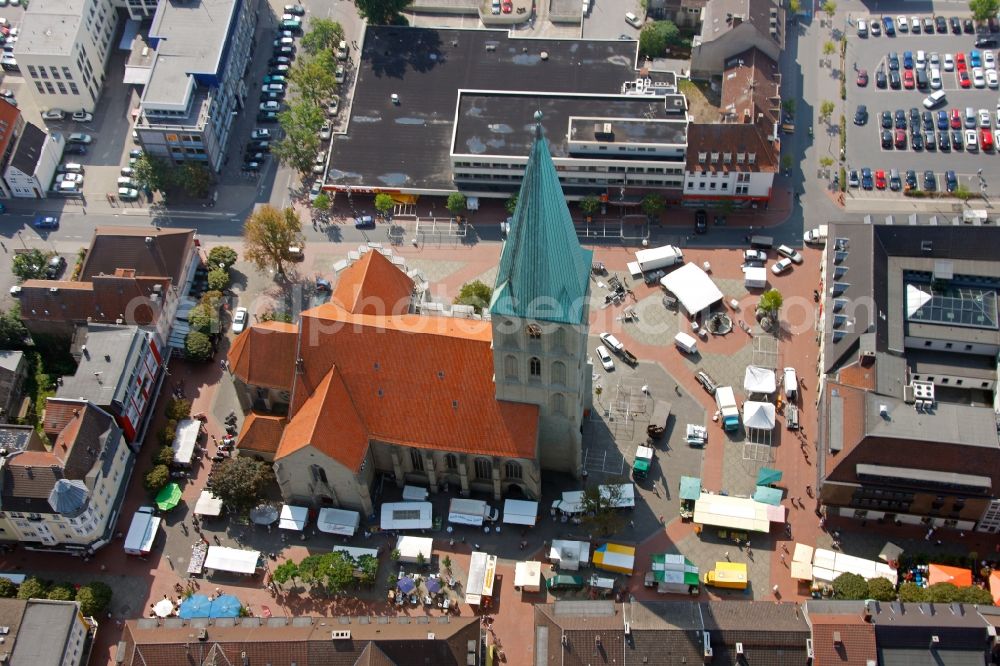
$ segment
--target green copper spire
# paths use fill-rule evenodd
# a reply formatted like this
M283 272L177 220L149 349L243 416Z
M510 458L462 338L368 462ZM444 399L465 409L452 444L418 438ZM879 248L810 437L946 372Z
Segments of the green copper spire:
M541 115L539 110L535 115L535 137L518 197L518 202L501 256L491 306L491 313L521 318L575 324L581 323L589 286L592 252L580 246L548 146L542 134Z

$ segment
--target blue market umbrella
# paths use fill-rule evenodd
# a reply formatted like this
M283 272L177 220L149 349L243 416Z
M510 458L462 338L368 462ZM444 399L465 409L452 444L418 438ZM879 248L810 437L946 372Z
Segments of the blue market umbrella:
M213 618L220 618L227 617L234 618L239 616L240 610L242 605L238 598L232 595L221 595L211 603L210 614L209 616Z
M434 594L440 591L441 587L439 580L436 578L429 578L426 583L426 587L429 594Z
M195 594L183 601L180 606L178 613L179 617L185 619L202 618L206 618L210 617L210 610L212 603L205 594Z
M416 587L415 583L412 578L407 576L400 579L397 584L398 589L404 594L408 594L412 592Z

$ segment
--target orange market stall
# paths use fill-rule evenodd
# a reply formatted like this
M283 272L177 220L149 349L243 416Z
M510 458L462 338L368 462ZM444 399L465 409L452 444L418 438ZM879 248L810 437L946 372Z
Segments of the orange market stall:
M928 584L933 585L944 582L953 584L958 587L968 587L973 584L972 571L968 569L932 563L928 567Z

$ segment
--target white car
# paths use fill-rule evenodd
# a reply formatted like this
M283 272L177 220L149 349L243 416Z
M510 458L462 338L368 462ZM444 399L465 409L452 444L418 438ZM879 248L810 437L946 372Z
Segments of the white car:
M977 88L984 88L986 84L985 79L984 73L982 68L973 68L972 73L973 85Z
M978 139L976 130L968 129L965 132L965 150L968 152L974 152L978 151Z
M784 272L790 268L792 264L792 260L789 258L784 258L777 262L772 266L771 270L776 276Z
M996 69L988 69L985 71L985 75L987 86L994 89L1000 87L1000 79L998 79L998 75Z
M65 113L60 109L50 109L42 113L42 118L45 120L63 120L65 117Z
M331 139L332 133L332 127L329 121L325 121L321 127L319 135L322 141L327 141Z
M940 55L936 52L931 52L928 57L928 61L929 65L933 68L940 68Z
M79 173L63 173L58 176L57 180L64 182L68 182L80 184L84 182L84 176Z
M926 69L926 53L922 50L918 50L916 53L916 63L915 65L917 69Z
M625 18L626 22L633 27L638 29L642 28L643 20L638 17L632 12L625 12Z
M72 119L77 122L91 122L93 119L93 115L90 113L81 110L73 113L72 115Z
M259 104L259 111L271 111L276 112L280 110L281 106L279 102L273 101L267 101Z
M778 254L791 260L796 264L802 264L803 258L801 254L790 247L786 245L780 245L775 249Z
M991 127L991 116L990 112L986 109L980 109L978 113L978 120L980 127L987 128Z
M67 138L68 143L84 144L84 145L92 143L92 136L88 134L82 133L71 133Z
M244 307L238 307L235 311L233 319L232 329L234 333L239 334L246 328L248 317L248 310Z
M997 105L996 109L997 127L1000 127L1000 102L998 102Z
M987 69L996 69L996 58L994 53L989 49L984 49L982 53L984 68Z
M604 332L599 336L603 343L609 348L617 352L624 350L624 345L614 336L608 332Z
M940 70L933 66L930 70L930 77L929 75L931 89L938 90L942 88L942 82Z
M310 202L314 202L318 197L322 191L323 183L322 179L316 179L312 185L309 192L309 198Z
M909 25L906 16L897 16L897 30L904 33L909 31Z
M603 345L599 345L596 349L596 352L605 370L609 371L614 370L615 367L614 362L607 348Z
M949 53L945 53L943 60L943 67L944 71L954 71L955 63L954 59L953 54Z
M270 139L272 135L271 130L264 128L260 128L252 131L251 136L251 140L266 140Z

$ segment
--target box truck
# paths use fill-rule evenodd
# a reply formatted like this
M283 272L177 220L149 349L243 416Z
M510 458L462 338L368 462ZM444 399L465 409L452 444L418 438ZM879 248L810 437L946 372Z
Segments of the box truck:
M740 416L734 393L733 388L729 386L720 386L715 390L715 395L723 427L728 431L736 430L739 426Z
M154 508L150 506L141 506L134 515L125 539L124 550L128 555L146 555L150 553L161 521L154 514Z
M714 569L705 573L704 580L704 584L722 588L745 590L748 584L747 567L745 563L727 562L716 562Z
M824 244L828 235L828 225L823 224L806 232L804 236L804 242L812 244Z
M635 253L637 263L641 271L645 272L670 267L683 261L683 252L678 248L671 245L667 245L662 247L640 250Z

